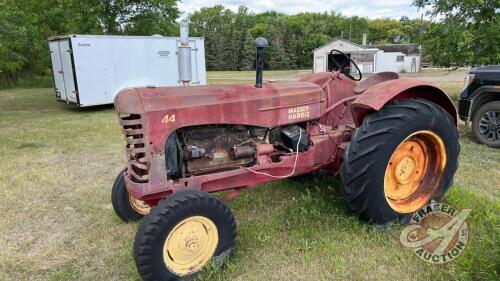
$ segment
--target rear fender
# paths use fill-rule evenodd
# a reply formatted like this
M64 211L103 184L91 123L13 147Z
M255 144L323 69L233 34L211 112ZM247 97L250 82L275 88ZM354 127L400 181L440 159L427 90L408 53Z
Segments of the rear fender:
M429 83L422 81L401 78L401 79L390 80L377 84L358 96L353 102L351 106L351 109L354 120L356 126L359 127L363 121L364 117L368 114L379 110L386 104L395 100L421 98L436 103L449 113L454 120L456 126L457 122L457 111L452 101L446 93L437 87Z

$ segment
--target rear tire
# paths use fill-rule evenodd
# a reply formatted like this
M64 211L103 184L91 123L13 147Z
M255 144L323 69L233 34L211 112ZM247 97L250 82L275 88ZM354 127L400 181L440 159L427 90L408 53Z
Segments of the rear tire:
M362 220L377 224L402 223L407 221L413 213L433 200L440 201L453 182L453 178L458 166L458 156L460 148L458 141L458 132L453 119L447 112L437 105L425 100L418 99L414 100L403 100L386 105L379 111L366 116L361 126L354 131L351 142L345 152L341 170L342 185L341 192L349 210L358 215Z
M123 221L127 222L140 220L145 215L150 212L150 207L146 205L143 201L138 200L130 196L127 190L124 179L124 169L117 175L112 188L112 194L111 196L113 208L115 212Z
M500 101L493 101L483 105L477 110L473 113L472 124L472 133L474 137L478 142L494 148L500 148Z
M216 266L222 266L236 246L236 223L230 210L223 202L207 193L193 190L176 193L160 201L144 219L136 235L134 246L134 255L137 269L144 280L177 280L183 278L191 278L201 271L212 259Z

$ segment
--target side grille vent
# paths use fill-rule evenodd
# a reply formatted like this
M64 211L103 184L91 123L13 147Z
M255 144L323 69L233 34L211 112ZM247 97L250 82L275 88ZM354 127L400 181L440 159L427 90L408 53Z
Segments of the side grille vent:
M144 138L144 134L141 115L135 114L119 114L120 121L126 141L126 151L129 162L129 167L128 172L131 176L132 181L139 183L147 183L149 180L149 157L147 151L147 142Z

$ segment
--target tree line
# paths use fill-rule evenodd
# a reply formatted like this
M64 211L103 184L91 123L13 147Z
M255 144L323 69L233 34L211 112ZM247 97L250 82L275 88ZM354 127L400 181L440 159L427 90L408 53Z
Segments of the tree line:
M423 46L425 59L442 66L491 64L500 62L500 9L498 0L414 0L413 5L419 7L430 6L428 14L435 20L430 21L414 19L403 16L399 19L370 19L354 16L348 17L336 12L314 13L305 12L294 15L288 15L274 11L255 13L242 5L236 12L219 5L200 9L187 17L190 22L190 36L205 36L206 62L208 70L249 70L254 68L255 50L252 44L255 37L264 36L270 41L270 46L266 51L266 69L306 69L312 66L312 50L339 36L361 45L363 34L367 34L368 43L417 43ZM50 57L48 53L47 37L56 35L79 34L153 35L178 36L178 22L180 15L176 0L84 0L0 0L0 84L26 77L51 76Z
M207 8L202 8L189 16L191 35L205 37L206 57L207 68L211 70L248 70L254 68L254 49L252 45L254 38L262 36L269 40L270 46L266 51L265 66L270 69L304 69L312 67L312 50L339 36L358 44L362 43L363 34L367 34L368 43L417 43L420 39L420 29L422 22L418 20L411 20L407 17L403 17L399 20L389 19L379 19L371 20L357 16L349 17L334 12L318 13L302 13L294 15L289 15L273 11L261 13L250 12L247 7L242 6L235 12L220 5Z

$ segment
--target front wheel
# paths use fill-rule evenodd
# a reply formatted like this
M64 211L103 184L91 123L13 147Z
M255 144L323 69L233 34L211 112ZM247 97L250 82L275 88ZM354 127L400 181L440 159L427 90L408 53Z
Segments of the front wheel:
M183 191L170 196L160 202L144 219L136 235L134 246L134 255L137 269L144 280L174 280L193 277L205 267L210 261L214 261L216 266L221 266L235 248L236 240L236 223L230 210L223 202L207 193L199 191Z
M117 175L112 188L112 192L111 199L114 211L122 220L126 222L139 220L150 212L151 207L144 202L135 198L128 193L125 183L124 178L124 169Z
M472 123L472 132L475 139L479 142L488 146L496 148L500 148L500 101L493 101L495 102L490 102L483 105L473 114Z
M447 112L437 105L425 100L418 99L414 100L404 100L386 105L380 110L365 117L361 126L355 130L350 144L345 152L341 170L342 186L341 191L349 209L355 213L363 220L378 224L397 223L406 222L413 213L427 204L432 200L440 201L453 182L453 177L458 166L458 156L459 152L458 133L453 119Z

